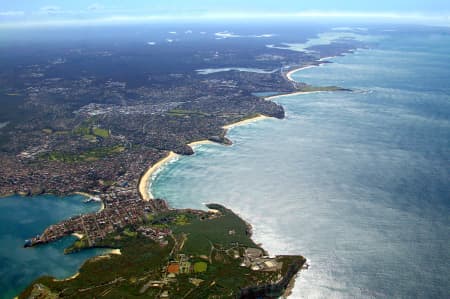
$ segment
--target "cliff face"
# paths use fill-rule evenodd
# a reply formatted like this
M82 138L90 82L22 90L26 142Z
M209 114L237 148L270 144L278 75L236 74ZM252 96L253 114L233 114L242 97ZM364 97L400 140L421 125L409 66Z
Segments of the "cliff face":
M240 290L236 297L238 299L258 299L256 298L273 299L278 298L284 295L288 289L288 286L292 284L297 274L301 269L306 262L305 258L296 256L292 256L289 258L296 258L289 265L287 271L279 282L272 284L261 285L249 287Z

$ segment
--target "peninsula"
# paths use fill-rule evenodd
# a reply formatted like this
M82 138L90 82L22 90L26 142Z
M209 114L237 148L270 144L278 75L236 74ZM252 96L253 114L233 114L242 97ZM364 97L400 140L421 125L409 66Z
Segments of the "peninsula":
M69 254L88 248L108 248L119 250L121 254L112 254L87 260L74 277L62 280L44 276L34 281L20 294L18 298L122 298L131 295L137 298L275 298L288 294L299 271L307 260L301 256L271 256L251 239L251 227L230 210L218 204L208 204L209 210L174 209L163 199L155 199L149 191L149 182L159 167L179 155L191 155L198 143L211 142L227 145L232 143L226 136L227 130L235 126L267 117L284 118L284 108L268 98L258 97L256 93L267 92L279 95L300 92L335 90L339 87L313 87L292 80L291 71L301 67L323 63L321 52L307 53L269 47L255 42L254 46L232 44L219 52L200 45L176 48L172 45L145 47L145 52L130 56L128 47L98 45L83 49L69 47L63 52L45 49L48 59L41 60L41 51L33 54L17 53L18 60L5 67L4 74L0 77L2 101L8 105L9 113L0 113L0 195L17 194L28 196L46 193L64 195L81 192L102 201L104 208L96 213L75 216L50 226L24 242L26 247L39 246L73 234L79 238L65 252ZM326 45L322 50L328 55L339 55L356 47L352 41L342 41L337 44ZM247 68L216 72L198 73L199 69L220 69L232 62L240 62ZM251 70L276 70L265 73ZM213 38L210 43L224 43ZM27 58L31 63L18 63ZM166 60L160 62L162 52Z

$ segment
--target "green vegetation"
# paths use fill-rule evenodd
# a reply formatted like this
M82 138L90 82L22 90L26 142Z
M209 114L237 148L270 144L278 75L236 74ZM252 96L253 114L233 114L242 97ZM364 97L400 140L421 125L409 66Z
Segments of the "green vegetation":
M72 130L72 133L76 135L82 135L80 136L85 137L90 136L87 138L97 137L105 138L109 138L110 136L109 130L97 127L98 126L93 125L93 124L95 120L94 118L91 118Z
M137 227L129 226L122 231L113 233L96 243L96 247L119 248L123 254L89 259L79 270L79 276L73 279L58 281L46 276L38 279L19 295L20 299L27 298L33 293L38 299L51 293L56 298L160 298L161 293L166 291L170 298L190 299L201 298L235 298L240 288L261 285L278 281L281 274L285 275L290 264L305 262L302 256L286 256L277 258L280 267L273 271L254 271L247 267L241 265L247 247L258 248L248 236L246 223L229 210L217 205L208 205L220 212L213 214L203 214L174 210L156 215L149 216L139 226L145 229L155 229L161 226L169 227L173 233L165 237L166 243L162 244L136 232ZM82 238L74 243L72 252L88 246ZM173 276L166 276L169 272Z
M246 116L241 119L242 121L245 120L252 119L256 117L261 116L261 114L259 113L252 113L254 114L250 114Z
M168 115L173 116L179 116L177 117L186 116L208 116L208 114L200 111L196 111L179 109L173 109L168 112Z
M79 251L83 249L88 247L89 245L87 238L83 238L76 241L69 247L64 250L64 253L67 254L74 253Z
M105 157L123 152L125 149L125 147L118 145L111 147L99 147L83 152L79 153L75 153L57 152L57 151L44 154L40 158L45 159L52 161L67 162L94 161Z
M194 264L194 271L195 273L199 273L206 272L207 268L207 266L208 266L206 262L198 262Z
M106 138L110 137L109 130L103 129L96 127L95 126L92 130L93 135L104 138Z
M126 228L123 232L123 233L125 236L134 238L135 237L139 234L138 233L134 231L132 231L128 228Z
M178 225L184 225L188 224L188 217L187 219L186 215L179 215L176 217L175 224Z
M236 243L250 247L258 247L249 237L247 233L247 224L233 213L231 211L219 206L213 206L216 208L222 213L222 216L207 221L209 225L205 225L205 221L195 218L191 220L189 225L179 226L175 225L170 228L176 233L184 233L188 235L188 238L185 243L183 249L187 254L209 255L211 250L211 244L220 244L223 246L229 247ZM230 235L230 231L234 231L234 233Z

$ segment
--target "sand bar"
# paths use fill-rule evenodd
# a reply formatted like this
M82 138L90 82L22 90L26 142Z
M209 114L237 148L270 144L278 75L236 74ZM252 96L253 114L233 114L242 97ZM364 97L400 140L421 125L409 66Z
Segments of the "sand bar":
M171 151L170 151L168 155L164 158L160 160L149 168L148 169L141 178L139 182L139 192L141 196L141 197L144 201L148 201L153 198L153 196L150 191L149 188L151 181L152 175L162 166L173 159L177 157L178 157L178 155Z

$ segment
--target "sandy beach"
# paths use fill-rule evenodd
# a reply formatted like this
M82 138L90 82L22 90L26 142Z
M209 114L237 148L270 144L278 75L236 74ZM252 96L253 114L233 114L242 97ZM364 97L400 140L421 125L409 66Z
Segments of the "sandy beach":
M252 118L247 119L240 121L227 125L223 126L222 128L227 130L237 126L245 125L246 124L261 120L269 118L268 116L262 115L260 114Z
M196 145L209 144L214 144L214 142L205 139L205 140L196 141L194 142L188 143L188 146L193 147L198 146Z
M77 233L72 233L72 235L79 239L81 239L85 236L84 235Z
M301 70L307 69L319 66L317 65L308 65L306 66L305 66L298 68L292 70L286 73L286 77L291 81L292 81L296 82L295 81L292 77L293 74Z
M324 57L317 60L321 62L321 63L313 65L307 65L302 67L296 68L286 73L286 77L291 81L294 81L295 83L295 80L293 80L292 75L297 72L301 70L307 69L311 68L316 67L322 64L329 59L331 59L335 57L336 56L330 56L328 57Z
M81 274L78 272L73 275L67 278L63 279L53 279L53 281L68 281L76 278Z
M144 201L148 201L151 199L153 199L153 195L151 193L149 189L149 183L150 185L152 175L162 166L166 163L175 158L179 156L178 155L171 151L170 151L168 155L150 167L144 174L141 178L139 182L139 192L141 196L141 197Z
M154 198L149 189L151 182L153 174L162 166L178 156L178 155L171 151L167 156L159 161L148 169L140 179L139 184L139 192L143 200L147 201ZM260 114L259 114L254 117L233 123L222 127L223 129L228 130L235 127L251 123L257 121L269 118L270 117ZM300 91L296 92L272 96L266 97L265 100L273 100L282 97L303 94L307 94L320 92L322 91L312 91L304 92ZM318 66L319 65L309 65L301 67L292 70L287 73L286 76L290 81L296 81L292 79L292 74L301 70ZM196 141L188 144L191 147L193 147L204 144L213 144L214 142L205 139L205 140ZM326 57L319 60L322 61L332 57Z
M151 182L153 174L161 167L165 164L179 156L179 155L171 151L167 156L159 161L148 169L141 178L139 182L139 192L143 200L147 201L154 198L149 189ZM255 117L227 125L222 127L227 130L234 127L247 124L256 121L264 119L269 118L269 117L262 115L257 115ZM214 144L214 142L207 140L201 140L199 141L192 142L188 144L191 147L193 147L204 144Z
M120 249L113 249L108 252L109 254L120 255L122 254Z
M300 92L296 92L284 94L278 95L267 97L264 99L268 100L272 100L283 97L295 95L302 95L306 94L319 93L324 91L298 91Z

